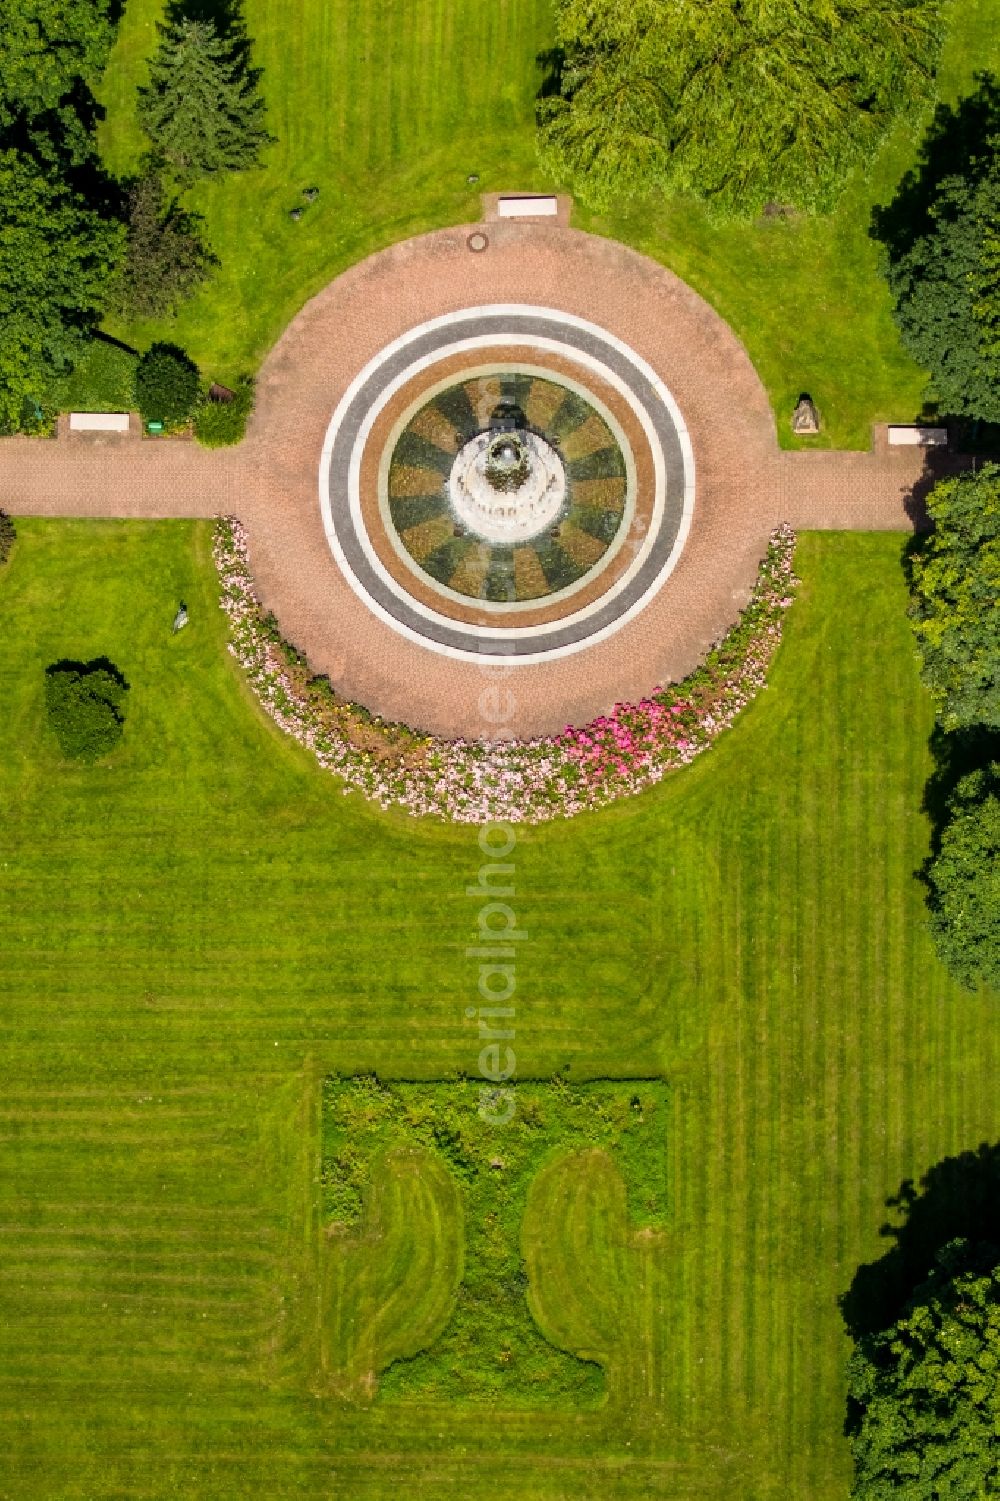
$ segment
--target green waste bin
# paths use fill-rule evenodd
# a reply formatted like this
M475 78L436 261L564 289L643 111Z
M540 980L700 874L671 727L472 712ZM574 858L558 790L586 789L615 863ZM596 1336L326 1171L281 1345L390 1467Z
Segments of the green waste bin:
M156 420L152 420L147 423L147 431L152 434L163 432L164 425L162 421Z

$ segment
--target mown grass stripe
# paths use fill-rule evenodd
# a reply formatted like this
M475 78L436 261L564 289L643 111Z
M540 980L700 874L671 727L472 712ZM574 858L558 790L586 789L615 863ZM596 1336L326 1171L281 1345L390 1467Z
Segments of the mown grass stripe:
M671 1082L670 1228L663 1246L643 1251L644 1282L634 1304L634 1361L621 1371L629 1405L553 1419L532 1409L383 1401L360 1412L326 1392L317 1404L315 1075L339 1067L434 1079L476 1067L468 1026L467 886L480 860L470 831L408 824L345 798L255 712L226 658L197 527L25 522L16 558L0 579L0 777L4 806L0 1067L11 1084L0 1103L0 1361L8 1489L19 1497L82 1501L87 1495L296 1496L305 1476L359 1497L463 1495L487 1470L468 1458L499 1427L520 1493L546 1501L568 1494L775 1497L778 1493L841 1501L850 1467L842 1436L845 1339L837 1301L860 1264L884 1254L885 1197L945 1156L998 1136L995 998L957 992L934 961L914 872L927 845L921 802L930 718L910 650L896 537L803 537L798 566L806 581L767 693L710 755L641 800L571 824L524 832L517 849L518 906L532 935L519 968L518 1066L542 1080L568 1062L576 1076L660 1072ZM61 766L41 727L38 678L55 655L105 652L120 660L137 694L120 757L91 779ZM173 641L159 623L179 589L192 607L192 633ZM50 603L72 592L72 623Z

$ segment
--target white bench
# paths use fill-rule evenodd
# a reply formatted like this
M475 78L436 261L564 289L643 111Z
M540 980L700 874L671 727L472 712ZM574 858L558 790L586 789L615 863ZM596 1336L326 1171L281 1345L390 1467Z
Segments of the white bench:
M539 216L550 217L558 215L558 202L556 196L501 195L497 202L497 214L499 218L534 217Z
M130 413L111 413L71 412L69 416L69 431L74 432L103 432L128 433L130 429Z
M948 432L946 428L912 425L889 425L888 430L888 446L904 446L945 447L948 443Z

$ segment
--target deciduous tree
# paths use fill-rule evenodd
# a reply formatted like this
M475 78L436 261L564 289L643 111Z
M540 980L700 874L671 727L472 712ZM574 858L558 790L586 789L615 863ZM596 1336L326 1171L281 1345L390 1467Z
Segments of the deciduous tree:
M944 413L1000 422L1000 140L982 142L978 160L969 161L966 172L948 176L939 183L927 212L927 226L898 255L888 254L886 268L902 338L916 359L931 372L929 394Z
M939 836L938 847L927 867L932 932L939 955L950 972L963 984L974 990L983 982L1000 989L1000 766L992 765L973 772L960 779L948 801L947 816Z
M95 84L106 64L113 36L109 0L0 0L0 126L20 116L34 117L56 109L77 87L79 81Z
M926 681L936 702L939 720L947 731L979 724L1000 730L1000 519L1000 466L992 464L975 473L939 481L927 500L934 529L916 539L910 550L911 617Z
M849 1394L857 1416L853 1441L855 1473L854 1501L939 1501L946 1497L971 1501L997 1493L1000 1483L1000 1292L999 1251L994 1247L957 1241L944 1249L928 1279L917 1291L900 1321L885 1332L861 1340L849 1366Z
M0 346L0 428L17 428L26 402L42 402L52 375L66 369L78 352L85 334L97 322L105 301L109 282L121 254L125 229L118 223L103 217L57 174L43 169L32 156L13 150L0 151Z
M732 213L754 213L770 200L818 209L833 203L851 168L871 157L894 120L922 103L929 91L940 47L940 0L690 0L558 0L557 35L564 59L559 89L540 104L540 149L543 162L590 203L600 207L654 187L693 193Z

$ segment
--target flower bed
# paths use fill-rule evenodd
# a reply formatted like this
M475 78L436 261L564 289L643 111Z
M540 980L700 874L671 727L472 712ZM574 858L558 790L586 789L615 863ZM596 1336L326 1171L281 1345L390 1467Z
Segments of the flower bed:
M637 703L623 704L581 728L569 727L558 735L523 741L487 742L437 739L383 720L336 696L326 679L313 677L305 659L282 639L275 620L262 610L255 593L243 528L237 519L220 517L215 526L213 552L221 583L221 603L230 623L230 651L243 668L260 703L279 726L313 752L321 766L384 807L398 806L415 815L435 815L457 822L540 822L597 808L657 783L669 771L689 763L727 729L766 683L767 672L781 636L783 618L798 582L793 573L794 532L785 525L773 533L749 602L736 623L699 669L679 684L660 689Z

